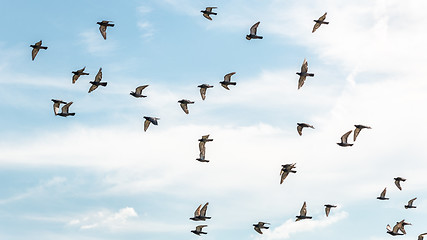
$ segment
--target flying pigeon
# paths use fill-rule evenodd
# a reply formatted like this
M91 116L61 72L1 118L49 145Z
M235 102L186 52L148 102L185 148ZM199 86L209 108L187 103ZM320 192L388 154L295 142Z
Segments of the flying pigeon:
M100 22L97 22L98 25L100 25L99 29L101 34L104 39L105 41L106 39L106 33L107 27L114 27L114 24L109 23L113 21L108 21L104 20Z
M425 235L427 235L427 233L422 233L424 234L420 234L418 237L418 240L423 240Z
M135 97L135 98L139 98L143 97L144 98L148 96L142 95L142 90L146 88L146 87L150 85L144 85L142 86L138 86L135 91L136 92L131 91L130 94L131 95Z
M403 225L402 223L403 223L402 221L398 223L393 227L393 230L388 224L386 227L388 235L389 234L394 236L399 235L403 235L403 233L399 233L398 231L400 230Z
M340 146L345 147L351 146L354 144L349 144L347 141L349 135L351 134L352 130L351 130L347 132L341 137L341 141L340 143L336 143Z
M367 129L371 129L371 127L362 125L353 125L357 128L354 130L354 140L352 141L356 141L356 139L362 129L367 128Z
M207 232L203 232L202 229L205 227L207 227L207 225L200 225L196 226L196 229L191 231L193 233L197 235L203 234L207 234Z
M69 108L73 102L70 102L66 104L62 107L62 109L61 113L56 114L59 116L65 117L69 116L73 116L76 114L74 113L69 113Z
M57 115L58 115L59 111L59 108L60 104L67 104L67 103L61 100L52 99L50 100L54 102L53 106L54 114Z
M306 202L305 201L300 211L300 215L295 217L297 218L296 221L307 219L312 219L312 217L310 216L306 216L307 212L306 206Z
M258 36L256 35L257 33L257 29L260 23L261 22L258 22L254 24L250 29L250 34L245 36L247 40L256 39L263 39L263 37L262 36Z
M300 136L302 135L302 132L303 128L308 127L313 129L315 128L311 125L304 123L297 123L298 127L297 125L297 130Z
M314 33L321 25L322 24L329 24L329 22L326 22L324 21L326 17L327 13L325 13L325 14L321 16L318 20L314 20L314 22L316 22L313 28L312 33Z
M233 72L226 74L224 77L224 81L220 82L221 86L228 90L230 90L228 86L229 85L236 85L236 82L231 82L231 76L235 74L237 72Z
M299 78L298 85L298 89L299 89L303 86L307 76L312 77L314 77L314 74L312 73L308 73L308 64L306 59L305 58L301 67L301 72L297 72L296 74L300 76Z
M180 105L183 111L187 114L189 114L188 105L189 104L194 104L194 101L187 100L185 99L181 99L183 100L179 100L178 103L180 103Z
M330 212L331 208L335 208L338 206L327 204L323 206L325 206L325 210L326 216L327 218Z
M289 174L290 173L296 173L297 171L291 169L295 168L296 163L291 163L293 164L288 164L282 165L282 168L280 173L281 177L280 184L284 183L283 182Z
M199 150L201 155L203 155L203 159L204 159L205 153L205 143L208 142L213 141L213 139L209 139L209 135L205 135L200 139L198 139L199 143Z
M158 125L158 121L156 120L160 120L160 118L154 117L150 117L144 116L145 121L144 124L144 130L145 132L148 128L150 124L151 123L155 125Z
M395 185L400 189L398 190L402 190L400 183L402 180L403 182L407 180L406 179L399 177L395 178L394 177L395 183Z
M390 199L385 197L386 193L386 188L384 188L384 189L381 193L379 197L377 197L377 199L382 200L388 200Z
M43 46L42 45L42 40L40 40L40 41L34 44L35 45L31 45L29 46L33 48L32 53L32 60L33 62L40 49L44 49L45 50L49 47Z
M211 217L206 217L206 213L207 209L209 203L208 202L202 207L201 203L198 208L196 210L194 214L194 217L190 218L191 220L196 221L205 221L207 219L211 219Z
M198 86L200 89L200 93L203 101L204 99L205 101L206 96L206 92L208 88L212 88L213 86L207 84L203 84Z
M407 205L403 206L406 208L404 209L412 208L416 208L416 206L413 206L413 202L418 198L414 198L410 200L409 200Z
M254 230L260 234L263 234L261 230L262 229L268 229L270 228L264 225L269 224L271 223L259 222L257 224L253 224L254 228Z
M213 12L212 11L212 10L218 8L216 7L206 7L206 9L205 10L201 10L201 11L203 14L203 16L209 20L213 20L212 19L210 16L211 14L213 15L217 15L217 13Z
M107 87L107 82L101 82L102 78L102 68L100 68L96 76L95 77L94 81L90 81L91 85L92 84L88 92L89 93L93 91L99 87L97 86L101 86L100 85L105 87L106 85Z
M79 70L71 72L74 74L72 78L72 83L74 84L78 79L81 75L89 75L89 73L84 72L85 68L85 67Z

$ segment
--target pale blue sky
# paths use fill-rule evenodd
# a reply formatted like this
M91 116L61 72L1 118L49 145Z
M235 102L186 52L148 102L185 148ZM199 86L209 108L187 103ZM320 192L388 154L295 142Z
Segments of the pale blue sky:
M398 239L416 239L419 233L427 232L427 189L424 136L427 131L425 106L427 85L422 75L426 63L425 2L421 0L404 3L400 1L364 0L355 2L332 0L289 1L271 0L194 1L190 0L124 1L10 1L2 5L0 19L3 24L0 42L0 187L0 239L16 240L33 239L53 240L150 239L253 239L257 240L300 239L390 239L385 227L403 219L414 224L406 227L407 235ZM335 144L346 131L354 129L353 124L371 125L372 129L362 131L352 148L341 148ZM77 114L73 117L63 118L53 114L51 98L74 102L70 109ZM309 69L316 77L307 79L303 88L297 91L297 74L305 57L308 61ZM210 133L214 141L207 144L207 164L197 162L199 137ZM208 214L212 219L204 223L189 221L197 205L209 202ZM90 83L101 66L108 85L88 94ZM280 164L297 162L297 173L289 176L280 186ZM237 72L232 79L238 83L228 91L218 85L226 73ZM117 26L107 29L107 41L103 40L96 21L112 20ZM245 36L256 21L261 22L257 32L265 39L246 41ZM293 222L305 200L312 220ZM330 23L311 34L314 21L325 12ZM160 117L159 124L143 131L143 115ZM71 84L71 72L84 66L91 75L80 77L76 84ZM35 60L31 61L31 45L40 40L49 49L40 51ZM218 15L209 21L199 12L207 6L217 6ZM259 221L271 222L271 228L260 236L251 225ZM150 84L144 91L148 98L136 99L129 95L138 85ZM196 101L189 107L190 115L184 114L177 101L184 98ZM203 83L214 85L207 93L206 101L202 101L197 86ZM301 138L296 131L296 122L308 122L316 129L305 129ZM199 237L190 232L199 224L206 224L207 235ZM407 178L401 192L394 186L393 178L399 176ZM386 186L391 201L381 202L375 199ZM338 204L329 217L325 218L323 204ZM402 207L414 196L418 209L407 210Z

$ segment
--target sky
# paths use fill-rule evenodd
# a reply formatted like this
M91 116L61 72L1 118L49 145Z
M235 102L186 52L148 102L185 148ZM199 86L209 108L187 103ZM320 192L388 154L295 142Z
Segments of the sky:
M416 239L418 235L427 231L427 191L425 138L427 115L425 108L427 86L423 70L427 63L425 1L369 0L349 1L327 0L244 0L215 1L199 0L60 1L45 0L41 1L10 1L2 5L0 19L3 23L0 47L0 239L87 240L145 239L149 240L234 239L269 240L290 239L386 239ZM355 124L372 126L363 130L352 147L342 148L336 144L344 133L354 129ZM65 118L53 114L51 98L73 103L69 109L77 115ZM392 237L386 233L386 224L392 225L403 219L411 223L405 236ZM213 218L205 222L189 221L198 205L210 202L207 214ZM214 141L206 144L207 163L198 162L199 152L197 139L208 133ZM298 90L298 74L305 58L308 62L309 71L315 74ZM88 94L90 84L100 67L107 85ZM297 171L279 185L281 164L296 163ZM116 26L107 29L107 40L102 39L96 21L111 20ZM227 91L218 84L229 72L237 72L231 79L238 83ZM39 52L35 60L31 60L31 45L40 40L49 48ZM245 40L250 27L259 20L258 33L263 40ZM143 92L149 97L136 99L128 94L139 85L149 85ZM314 21L326 12L329 23L312 33ZM305 200L310 220L294 222ZM200 11L209 6L218 7L212 21L205 19ZM159 124L150 126L145 133L143 116L160 117ZM84 67L89 74L72 84L72 72ZM261 236L251 226L259 221L271 223ZM207 92L206 101L201 99L198 86L204 83L214 85ZM197 236L189 232L200 224L206 224L207 235ZM192 99L188 115L183 112L177 100ZM298 121L311 124L316 129L304 129L301 137L296 130ZM324 204L338 205L327 218L324 213ZM386 186L389 202L375 199ZM394 177L405 177L401 192L394 184ZM404 209L404 205L415 196L417 209Z

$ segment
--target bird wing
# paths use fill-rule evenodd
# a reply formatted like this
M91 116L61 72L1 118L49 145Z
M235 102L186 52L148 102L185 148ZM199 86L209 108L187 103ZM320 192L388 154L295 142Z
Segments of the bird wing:
M289 171L283 171L282 169L281 175L281 179L280 184L284 183L283 182L289 174Z
M146 119L144 123L144 130L145 132L148 128L151 122L150 121Z
M206 7L206 11L210 12L213 10L211 9L215 9L218 7Z
M320 23L316 22L313 28L312 33L313 33L322 25Z
M304 84L306 77L306 76L301 75L298 82L298 89L300 89Z
M33 48L32 53L32 60L34 60L36 56L39 51L39 48Z
M180 105L183 111L187 114L189 114L188 107L186 103L180 103Z
M56 115L57 115L59 111L60 102L54 102L53 107L55 116Z
M402 225L400 221L399 223L398 223L393 227L392 231L393 233L397 233L399 229L400 229Z
M306 59L305 58L301 67L301 73L307 73L308 69L308 63Z
M230 90L228 86L229 85L223 84L221 82L221 86L228 90Z
M326 18L327 13L325 13L325 14L321 16L318 20L319 21L324 21Z
M354 131L354 136L353 141L356 141L356 139L359 134L361 130L361 128L357 127L356 128Z
M202 88L204 87L200 88L200 93L203 101L204 99L205 101L206 96L206 92L207 88Z
M206 216L206 214L207 208L209 203L206 203L202 208L200 212L201 217L202 216Z
M202 138L203 139L205 140L209 138L209 134L207 135L203 135Z
M385 197L386 193L386 188L383 188L385 189L381 192L380 197L383 198Z
M76 74L74 74L72 78L72 83L74 84L78 79L80 75Z
M420 234L418 237L418 240L423 240L425 235L427 235L427 233L422 233L424 234Z
M62 113L69 113L69 108L73 102L70 102L68 103L62 107Z
M106 39L106 30L107 26L105 25L100 25L99 29L101 34L104 39L105 41Z
M414 198L408 201L408 205L411 206L413 205L413 202L418 198Z
M205 152L205 142L200 142L199 145L199 150L201 154L202 152L204 156Z
M329 207L325 207L325 211L327 218L329 214L330 213L330 209L332 208Z
M388 224L386 227L386 228L388 231L392 231L391 226Z
M207 225L200 225L196 226L196 231L200 232L200 230L201 232L204 227L207 227Z
M200 212L201 206L203 205L200 204L197 209L196 209L194 213L194 217L197 217L201 215Z
M41 46L42 44L42 40L40 40L40 41L35 43L35 46Z
M347 132L341 137L341 142L343 143L347 143L348 136L351 134L352 130L351 130Z
M402 190L400 183L400 181L399 180L395 180L395 185L400 189L398 190Z
M144 89L149 85L145 85L141 86L138 86L135 91L136 94L141 94L143 89Z
M94 81L96 82L100 82L102 79L102 68L100 68L96 76L95 77Z
M255 35L256 35L257 29L258 25L259 27L260 22L258 22L254 24L250 29L250 34Z
M303 127L299 125L297 126L297 130L300 136L302 135L302 133Z
M224 77L224 81L226 82L230 82L231 78L231 76L235 74L237 72L233 72L226 74Z
M307 212L306 207L306 203L305 201L300 211L300 216L306 216Z
M203 15L206 19L211 20L213 19L208 15L210 14L204 13L203 14Z
M260 234L263 234L261 230L258 226L254 226L254 230Z
M96 88L97 90L98 85L92 84L92 85L89 90L88 93L89 93L95 90Z

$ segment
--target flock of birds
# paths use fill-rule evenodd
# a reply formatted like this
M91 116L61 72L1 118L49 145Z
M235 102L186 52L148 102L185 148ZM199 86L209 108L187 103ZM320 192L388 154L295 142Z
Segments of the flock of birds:
M68 110L73 103L52 98L54 115L64 117L72 116L76 115ZM394 236L406 234L404 226L412 224L402 220L395 224L393 228L388 224L386 227L387 233ZM199 140L199 156L196 160L202 162L210 162L206 158L206 149L205 144L214 140L209 138L209 135L204 135ZM314 74L308 72L308 61L304 59L300 72L295 73L299 75L298 86L298 90L303 86L307 77L314 77ZM205 221L212 218L206 216L208 202L203 206L200 204L190 219L194 221ZM290 173L295 173L296 163L282 165L280 173L280 183L281 185ZM95 77L94 81L90 81L91 85L88 92L89 94L100 86L106 87L108 82L102 82L102 69L101 67ZM107 27L115 27L110 21L106 21L97 22L102 37L107 40ZM237 72L232 72L225 75L223 81L219 82L223 88L230 90L229 86L238 84L236 82L232 82L231 77ZM250 29L250 33L246 37L247 40L264 38L256 34L259 26L260 22L256 22ZM130 95L136 98L143 98L148 97L141 92L150 85L143 85L136 87L135 91L131 91ZM147 131L150 124L157 125L160 118L156 117L144 116L144 131ZM29 47L33 47L32 54L32 60L34 61L40 49L46 50L48 47L42 45L42 40ZM307 205L305 201L300 210L300 214L296 217L296 221L308 219L312 219L312 217L307 215ZM348 138L353 129L341 136L341 142L337 143L340 147L349 147L354 144L348 142ZM262 229L269 229L269 223L261 221L253 225L254 230L260 234L263 234ZM185 113L189 114L188 105L196 102L186 99L182 99L177 102ZM72 84L76 83L80 76L90 74L85 72L85 66L83 68L73 72L72 80ZM206 100L206 95L207 89L215 87L208 84L202 84L198 86L202 100ZM326 13L316 20L312 32L313 33L323 24L330 24L325 21L327 13ZM217 7L206 7L206 9L201 11L206 19L212 20L211 15L218 15L213 11ZM371 129L371 127L359 124L355 126L353 138L354 142L362 129ZM297 133L301 136L304 128L308 128L315 129L312 125L305 123L297 123ZM197 235L208 233L202 230L208 225L198 225L195 230L190 231ZM336 205L328 204L324 204L326 217L328 217L332 208L336 208ZM397 176L395 183L399 190L402 190L400 183L407 180ZM412 198L405 207L405 209L416 208L413 204L417 198ZM386 193L386 188L384 188L377 200L390 200L385 197ZM423 233L418 236L418 240L422 240L427 233ZM63 105L60 112L60 107L62 103Z

